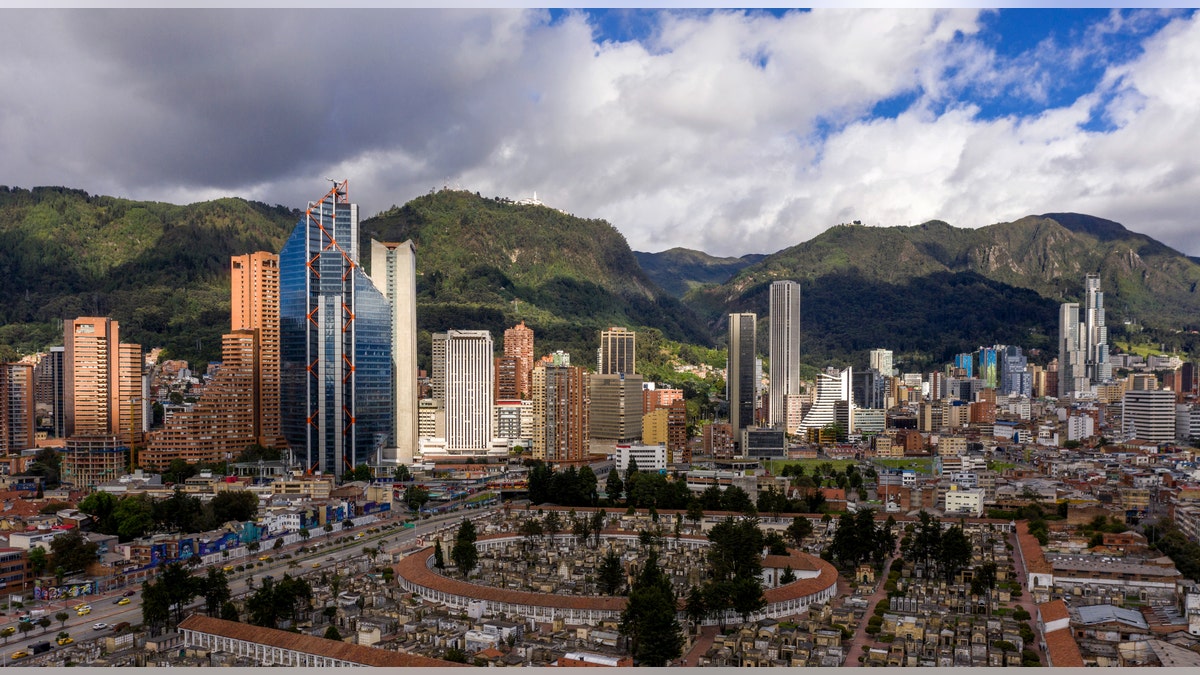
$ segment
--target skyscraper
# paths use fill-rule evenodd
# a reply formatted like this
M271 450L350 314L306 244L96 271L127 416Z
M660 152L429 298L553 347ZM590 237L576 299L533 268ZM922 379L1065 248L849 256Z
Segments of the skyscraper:
M503 342L504 357L512 357L517 359L516 382L518 396L523 399L527 399L531 396L532 388L531 376L534 365L534 331L526 327L523 320L518 325L505 330Z
M280 334L279 307L279 255L262 251L231 258L231 331L251 330L256 331L253 380L254 437L257 443L266 447L282 447L285 442L282 437L280 417ZM244 345L244 337L236 341ZM223 337L223 348L227 343Z
M534 418L533 439L533 458L549 462L569 462L587 459L590 422L589 373L581 367L540 363L534 370L532 376Z
M1059 397L1066 397L1078 391L1086 390L1088 385L1085 366L1085 358L1086 350L1081 329L1078 303L1064 303L1060 305L1059 324L1059 364L1058 375Z
M755 379L756 333L757 314L752 313L729 314L728 360L726 378L731 430L735 439L741 438L741 429L754 426L754 416L758 385Z
M886 349L874 349L869 352L869 367L876 370L885 377L893 377L893 351Z
M64 341L66 432L68 436L102 436L128 434L132 428L135 434L144 431L142 411L142 354L140 345L119 343L119 322L108 318L98 317L83 317L64 321Z
M785 428L787 419L786 410L787 396L800 394L800 285L794 281L773 281L770 287L769 352L770 378L768 423L777 428Z
M622 327L612 327L607 330L601 331L597 374L602 375L634 374L636 370L635 339L636 334Z
M400 243L387 243L371 240L371 279L374 285L389 301L392 313L391 332L393 381L392 388L394 405L393 412L394 424L392 434L394 444L384 448L382 459L384 463L411 463L417 447L417 338L416 315L416 267L415 246L411 240Z
M443 379L440 387L435 385L435 391L440 391L444 402L447 450L450 454L483 454L488 450L493 439L492 427L494 394L493 389L493 342L490 332L485 330L453 330L433 335L434 373Z
M48 409L50 414L49 435L58 438L66 437L65 386L65 347L52 347L35 368L36 388L36 405Z
M600 442L609 451L617 445L630 443L641 439L642 401L643 377L635 374L596 374L589 378L590 397L589 418L590 437Z
M1112 368L1108 351L1108 339L1103 298L1103 293L1100 289L1100 277L1096 274L1087 274L1085 278L1085 293L1084 316L1080 318L1084 321L1084 338L1085 344L1086 374L1091 384L1098 384L1112 379Z
M817 377L817 394L813 405L805 415L800 425L799 433L806 434L811 430L820 430L831 424L840 424L844 434L851 430L852 419L848 419L850 407L853 373L851 367L840 371L829 369Z
M35 425L35 401L34 365L30 363L2 363L0 367L0 454L16 454L26 449L35 447L34 429Z
M280 253L281 390L283 432L295 455L304 460L306 469L340 473L360 463L380 462L382 450L393 445L392 362L392 310L386 297L377 290L359 266L358 208L348 200L347 182L336 183L319 201L311 202Z

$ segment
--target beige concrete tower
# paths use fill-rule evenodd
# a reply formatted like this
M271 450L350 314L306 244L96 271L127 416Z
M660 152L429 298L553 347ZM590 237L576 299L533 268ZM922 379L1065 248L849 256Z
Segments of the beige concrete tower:
M400 243L388 243L371 240L371 282L392 304L392 340L394 419L394 447L382 449L382 462L411 464L417 447L418 425L416 294L416 273L415 246L411 240Z

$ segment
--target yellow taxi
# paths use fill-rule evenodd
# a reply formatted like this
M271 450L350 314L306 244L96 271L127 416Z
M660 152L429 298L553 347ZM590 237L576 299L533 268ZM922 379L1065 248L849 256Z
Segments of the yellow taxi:
M321 567L321 563L317 562L313 562L310 566L314 569L317 569Z
M56 638L56 643L61 646L70 644L74 642L73 638L66 636Z
M83 609L83 608L88 606L88 604L86 603L78 603L72 608L77 611Z
M221 569L226 573L230 573L234 572L234 567L230 565L226 565Z
M16 660L24 658L29 656L29 652L23 650L14 651L10 656L11 659Z
M115 604L120 605L127 605L131 603L131 599L127 597L123 597Z
M259 561L270 561L271 557L268 555L263 555L258 558Z
M91 607L86 605L76 610L78 616L84 616L91 613Z

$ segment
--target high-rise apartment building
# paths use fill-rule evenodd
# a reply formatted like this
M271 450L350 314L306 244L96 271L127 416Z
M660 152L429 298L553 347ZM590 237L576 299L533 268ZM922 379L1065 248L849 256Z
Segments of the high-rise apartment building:
M485 454L490 447L493 438L492 425L494 396L493 389L493 342L490 332L485 330L453 330L433 334L434 374L441 377L440 385L435 384L435 391L441 391L445 411L447 451L452 454Z
M417 413L418 397L417 378L416 267L415 246L411 240L400 243L387 243L371 240L371 282L388 299L391 309L391 319L393 426L392 435L394 445L383 450L381 461L388 464L395 463L411 464L416 451L418 434Z
M726 381L731 431L734 439L740 438L742 429L754 426L754 416L758 387L758 383L755 378L756 334L757 315L753 313L736 313L729 315L729 331Z
M785 428L787 419L786 410L787 396L800 394L800 285L794 281L773 281L769 290L769 354L770 374L768 423L777 428Z
M270 252L262 251L231 258L231 331L252 330L257 332L254 378L252 382L255 417L253 434L257 443L265 447L282 447L287 443L283 440L280 418L280 334L279 307L279 256ZM235 341L242 345L246 340L242 337Z
M1064 303L1060 305L1059 324L1059 352L1058 387L1059 397L1066 397L1076 392L1088 390L1088 385L1085 364L1086 347L1084 342L1080 320L1079 303Z
M1000 382L998 388L1001 394L1033 397L1033 375L1029 370L1027 357L1023 355L1021 348L1017 346L1006 346L1000 352Z
M262 371L259 331L251 328L232 331L222 336L222 360L193 409L174 414L165 423L163 429L151 432L147 448L141 453L140 462L145 466L160 469L168 468L172 460L181 459L189 463L213 463L236 459L248 447L259 442L262 416L260 408L262 398L257 387Z
M886 349L874 349L869 352L869 367L874 369L886 377L893 377L893 351Z
M532 372L534 365L534 331L527 327L522 320L518 325L505 330L503 344L504 356L518 359L516 373L518 398L527 399L531 396L532 388Z
M65 384L65 367L64 363L65 347L57 346L50 348L49 352L43 356L35 368L36 390L36 408L47 411L44 423L50 437L61 438L66 437Z
M134 461L129 457L130 447L139 444L145 431L147 396L141 345L120 343L119 323L104 317L83 317L64 321L64 403L67 439L61 472L63 482L89 488L103 481L114 479Z
M519 378L520 360L516 357L497 357L494 361L494 391L497 402L504 401L521 400Z
M26 449L35 447L35 392L34 365L30 363L2 363L0 367L0 455L16 454Z
M82 317L64 322L64 343L66 432L68 436L97 436L133 434L139 438L144 429L143 362L141 345L119 343L119 322L103 317Z
M303 460L307 469L339 474L359 464L380 462L384 448L393 447L394 417L392 363L393 319L389 301L371 282L359 265L358 206L349 202L346 182L342 181L308 207L280 253L281 394L283 433L296 457Z
M850 432L851 426L846 423L847 412L850 408L853 373L851 367L841 371L831 370L818 374L816 398L812 406L804 416L798 431L802 434L808 434L810 430L820 430L831 424L841 424L843 432ZM839 415L839 403L843 413Z
M597 375L615 375L624 374L628 375L636 373L635 333L622 327L613 327L600 333L600 346L598 354Z
M549 462L575 462L584 460L588 457L590 419L589 374L581 367L551 365L543 363L535 367L532 376L533 401L534 407L533 458Z

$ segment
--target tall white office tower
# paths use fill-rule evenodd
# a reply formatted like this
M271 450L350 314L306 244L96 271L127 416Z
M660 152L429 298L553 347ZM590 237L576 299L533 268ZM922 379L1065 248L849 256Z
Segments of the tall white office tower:
M1066 397L1076 392L1089 390L1089 386L1085 366L1085 347L1078 303L1064 303L1060 305L1059 326L1059 398Z
M769 367L770 371L769 400L769 424L777 428L786 428L787 418L787 397L800 394L800 285L794 281L775 281L770 285L769 306Z
M393 369L394 447L383 448L382 462L411 464L417 447L417 410L418 402L417 373L416 276L415 246L411 240L400 243L386 243L371 239L371 282L390 301L392 312L391 332Z
M729 314L729 329L727 371L726 376L730 423L734 438L740 438L741 430L755 425L754 416L758 387L755 377L756 337L757 314L752 313Z
M807 434L810 429L822 429L831 424L841 424L844 432L850 432L851 426L846 422L853 422L839 415L839 408L842 408L842 414L847 416L849 404L852 400L852 388L853 372L851 367L840 371L829 369L816 377L817 393L815 401L799 425L799 433Z
M492 440L493 370L493 342L490 332L485 330L451 330L444 333L435 333L432 337L435 376L441 376L442 382L434 387L444 402L447 451L451 454L484 454L489 448Z
M1098 384L1112 379L1112 367L1109 359L1107 331L1103 298L1104 294L1100 289L1100 279L1098 274L1087 274L1085 278L1085 294L1084 315L1081 319L1085 325L1086 358L1086 374L1091 384Z
M869 352L869 367L876 370L885 377L893 377L893 351L886 349L874 349Z

